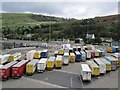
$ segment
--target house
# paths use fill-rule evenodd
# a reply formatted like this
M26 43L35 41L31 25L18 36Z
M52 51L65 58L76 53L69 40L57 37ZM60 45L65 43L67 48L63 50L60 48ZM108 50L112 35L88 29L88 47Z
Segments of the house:
M101 40L104 42L106 42L110 43L114 40L112 38L106 37L101 37Z
M95 35L93 34L87 34L86 37L88 39L95 39Z

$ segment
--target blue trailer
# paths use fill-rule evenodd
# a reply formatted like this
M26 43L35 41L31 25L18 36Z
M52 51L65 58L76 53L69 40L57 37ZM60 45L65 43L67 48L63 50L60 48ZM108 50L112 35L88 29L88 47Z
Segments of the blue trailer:
M40 54L40 58L47 58L48 56L48 50L43 50Z
M86 53L84 51L80 51L81 56L81 60L84 61L86 60Z
M76 62L79 62L81 59L81 55L79 51L75 51L76 58Z
M75 54L75 51L78 51L76 46L73 47L73 51Z

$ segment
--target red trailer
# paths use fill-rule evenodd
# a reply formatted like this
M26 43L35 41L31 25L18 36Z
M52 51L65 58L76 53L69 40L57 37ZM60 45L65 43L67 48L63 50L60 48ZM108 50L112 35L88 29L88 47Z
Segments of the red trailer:
M89 50L91 54L91 58L94 58L95 57L95 53L94 50Z
M20 77L25 73L26 69L26 64L30 61L26 60L22 60L13 66L12 67L12 76L13 78L17 78L18 77L19 78Z
M14 62L11 62L7 64L0 67L0 79L5 80L9 79L11 77L12 67L14 65L18 62L16 61L12 61Z

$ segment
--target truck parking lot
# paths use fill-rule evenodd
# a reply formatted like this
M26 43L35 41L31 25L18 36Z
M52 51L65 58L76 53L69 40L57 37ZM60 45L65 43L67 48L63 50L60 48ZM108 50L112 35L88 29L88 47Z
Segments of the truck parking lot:
M92 78L91 82L83 82L80 76L80 73L81 69L80 64L84 63L86 62L77 62L73 63L70 63L67 67L67 65L62 66L62 69L54 69L51 71L46 71L48 70L44 71L46 72L40 73L35 72L35 74L31 76L26 76L28 75L21 76L23 77L19 79L15 79L11 78L10 79L6 81L0 81L1 82L2 82L2 88L118 88L118 68L116 71L112 71L104 75L102 75L98 77L92 77ZM22 58L20 59L24 59L24 57L27 52L27 51L35 49L33 50L44 50L41 48L30 48L28 49L23 49L11 50L9 53L21 52L22 54ZM109 55L108 52L107 55ZM50 54L52 54L51 52Z

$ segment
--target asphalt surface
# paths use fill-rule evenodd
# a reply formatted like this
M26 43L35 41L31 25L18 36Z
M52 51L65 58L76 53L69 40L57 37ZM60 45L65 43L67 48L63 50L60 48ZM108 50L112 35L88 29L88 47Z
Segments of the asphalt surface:
M62 66L62 69L54 69L51 71L46 71L42 73L34 73L34 75L30 76L26 76L25 74L22 78L18 79L14 79L10 78L9 80L5 81L0 81L2 88L118 88L118 69L115 71L111 71L111 72L101 76L97 77L92 77L92 78L91 82L83 82L80 76L81 67L80 66L81 63L86 63L84 62L74 62L76 63L71 63L67 66ZM20 59L23 59L25 54L28 53L26 52L33 49L38 50L44 50L41 48L37 48L33 47L31 48L14 49L12 50L4 51L4 53L9 53L11 54L17 52L21 52L22 54L22 58ZM57 50L57 48L54 48L50 54L52 54L53 51ZM109 55L108 53L107 55Z

